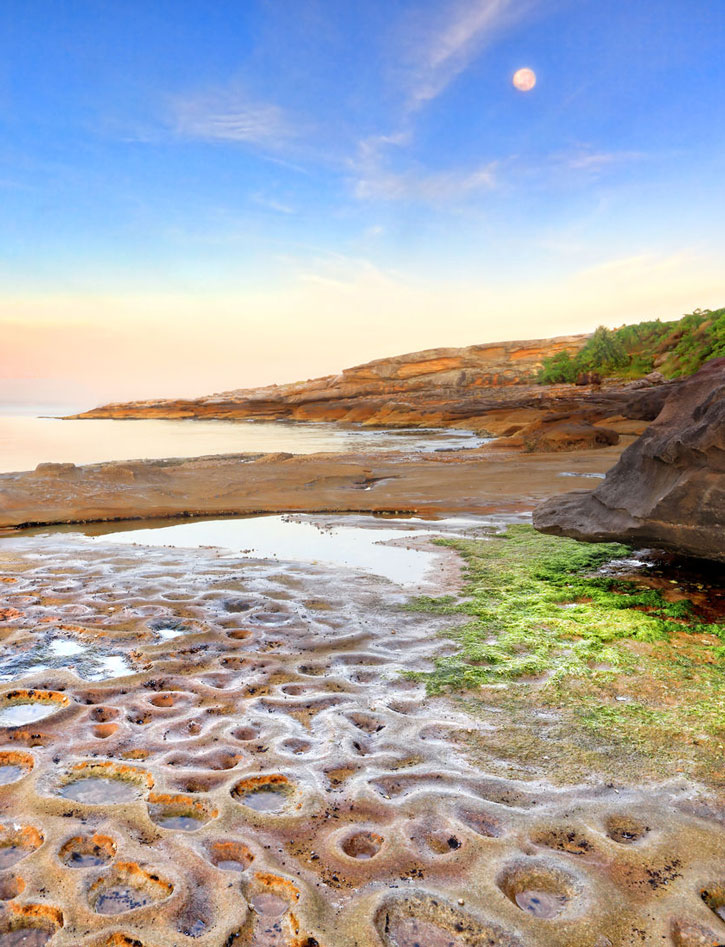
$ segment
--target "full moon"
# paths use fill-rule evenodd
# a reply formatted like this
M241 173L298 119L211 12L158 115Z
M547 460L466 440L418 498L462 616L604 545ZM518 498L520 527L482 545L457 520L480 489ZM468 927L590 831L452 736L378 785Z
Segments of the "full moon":
M521 68L515 72L512 82L516 89L523 92L527 92L533 89L536 84L536 76L533 70L529 68Z

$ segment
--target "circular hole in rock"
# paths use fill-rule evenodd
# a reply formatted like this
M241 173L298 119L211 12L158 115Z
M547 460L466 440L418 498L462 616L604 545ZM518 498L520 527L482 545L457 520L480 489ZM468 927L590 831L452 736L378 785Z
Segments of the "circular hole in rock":
M447 855L460 849L462 844L460 840L457 836L445 832L439 833L434 832L426 836L425 841L429 849L436 855Z
M370 715L356 712L349 714L349 719L353 725L362 731L370 735L380 732L385 728L385 723L379 719Z
M373 832L367 831L362 831L349 835L342 841L340 846L343 852L349 857L360 860L368 860L374 858L380 850L384 841L383 837Z
M118 717L120 713L119 709L104 707L95 707L90 713L90 718L99 723L105 723Z
M179 699L177 695L170 693L156 694L148 700L154 707L161 708L169 708L175 705Z
M222 605L225 610L230 613L241 613L246 612L252 609L255 603L254 600L239 598L229 598L222 601Z
M281 610L276 612L266 611L268 612L258 612L251 616L250 620L261 625L269 627L277 627L288 623L292 620L292 616Z
M523 947L517 937L494 924L480 921L447 903L439 897L422 892L411 892L403 896L389 897L379 908L374 921L384 947Z
M43 834L33 826L23 826L2 824L0 828L0 871L11 867L41 846L44 840Z
M59 795L71 800L95 805L106 805L122 803L131 801L138 797L138 789L133 783L119 779L102 777L85 777L68 783L59 789Z
M591 854L595 851L595 847L584 834L574 829L564 827L548 830L543 830L533 835L532 840L534 844L572 855L586 855Z
M242 742L252 741L258 738L260 733L260 727L257 725L248 725L239 727L232 732L232 736L236 739Z
M25 882L21 877L9 875L0 878L0 901L7 901L12 900L19 896L25 889Z
M497 883L505 895L524 912L534 917L542 919L550 919L558 916L564 912L569 902L575 897L577 892L574 882L565 872L547 865L533 863L514 866L506 870L500 875Z
M34 760L31 754L18 751L6 751L0 753L0 786L14 783L21 779L32 771L34 764Z
M153 785L153 780L150 774L131 766L106 762L95 763L91 762L84 762L76 765L65 776L57 793L64 798L91 805L110 805L124 803L135 800L143 790Z
M235 629L227 632L227 637L233 640L244 640L250 637L252 633L251 631L244 629Z
M278 813L287 808L294 792L294 787L286 777L280 774L275 774L270 776L259 776L246 778L237 783L232 790L232 796L239 802L253 810L265 813Z
M393 947L466 947L470 941L465 940L433 922L411 917L393 918L388 926L389 944Z
M299 673L307 676L322 676L326 674L328 670L328 666L324 664L304 664L298 666L297 669Z
M717 916L725 922L725 883L709 886L708 888L701 891L701 897L704 902L713 912Z
M53 691L16 690L6 693L0 700L0 727L15 727L37 722L46 718L69 706L69 698L62 693Z
M270 892L263 892L253 896L250 903L256 913L267 917L278 917L285 913L289 907L288 903L282 898Z
M148 872L135 863L119 863L114 869L94 881L89 888L88 896L90 905L96 913L107 915L116 915L165 901L173 892L173 885L161 878L158 874Z
M312 742L297 738L291 738L286 740L281 744L280 749L284 752L291 753L295 755L301 755L310 751L313 747Z
M67 866L71 868L83 868L104 866L112 861L116 854L116 844L110 837L97 834L82 836L76 836L68 840L59 851L59 858Z
M636 819L628 816L614 815L607 819L606 824L606 831L608 836L614 841L620 844L631 844L643 838L650 830L648 826Z
M148 807L150 818L158 825L167 829L186 831L195 831L218 815L218 811L206 803L184 795L171 795L151 793L148 798Z
M226 771L232 769L246 757L240 752L232 750L220 749L208 754L204 758L204 764L210 769L216 771Z
M479 835L483 837L500 837L505 830L499 820L487 813L471 809L461 809L457 814L460 821Z
M56 930L40 927L22 926L0 934L0 947L41 947L49 942Z
M189 776L183 776L173 782L173 786L180 791L186 793L207 793L216 789L223 785L226 780L226 776L200 775L193 775Z
M210 862L220 870L244 872L254 861L254 856L247 846L240 842L230 841L215 841L207 844L206 849Z
M157 632L162 639L169 640L178 637L183 634L192 630L190 626L180 619L176 619L167 617L150 620L148 625L151 630Z
M106 723L104 724L98 724L93 727L93 734L96 738L103 739L107 739L114 735L119 730L119 725L114 723Z
M541 889L529 889L515 893L514 898L516 905L527 913L540 918L552 918L561 913L567 903L567 899L564 895L560 895Z

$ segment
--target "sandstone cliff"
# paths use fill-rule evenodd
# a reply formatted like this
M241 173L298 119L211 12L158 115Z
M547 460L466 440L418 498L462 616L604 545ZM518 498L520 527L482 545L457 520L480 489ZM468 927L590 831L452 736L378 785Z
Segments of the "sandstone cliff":
M533 382L544 359L563 351L576 352L586 343L587 335L574 335L545 340L494 343L458 348L439 348L374 361L347 369L340 373L297 383L233 390L191 400L155 400L105 405L76 416L86 418L239 418L358 422L391 426L431 424L451 424L468 421L492 406L520 400L522 395L538 401L545 391Z
M240 419L338 422L390 427L461 427L504 440L504 448L529 451L578 450L616 444L621 435L636 435L657 415L669 390L677 383L642 380L626 384L608 381L603 385L540 385L534 380L544 360L560 352L576 352L590 336L574 335L542 340L495 343L458 348L433 349L369 362L334 375L290 384L233 390L191 400L161 400L111 404L74 416L79 418Z

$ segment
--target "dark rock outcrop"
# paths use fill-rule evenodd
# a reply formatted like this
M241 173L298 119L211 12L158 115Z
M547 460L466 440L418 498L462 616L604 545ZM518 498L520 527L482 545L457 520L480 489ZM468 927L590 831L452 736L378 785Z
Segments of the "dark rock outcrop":
M628 447L601 485L593 492L578 491L549 499L534 511L534 526L540 531L593 542L619 541L635 545L663 548L685 555L725 562L725 357L707 363L694 375L673 389L656 419L638 440Z

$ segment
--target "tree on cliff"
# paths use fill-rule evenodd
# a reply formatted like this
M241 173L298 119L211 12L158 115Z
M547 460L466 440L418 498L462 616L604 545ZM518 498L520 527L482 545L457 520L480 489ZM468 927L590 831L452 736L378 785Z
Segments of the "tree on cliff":
M628 365L629 358L622 344L615 333L600 325L586 345L578 355L577 360L583 369L588 371L595 370L615 371Z
M577 364L568 351L562 351L545 360L544 365L538 375L538 381L544 384L567 383L572 383L576 380L578 373Z

